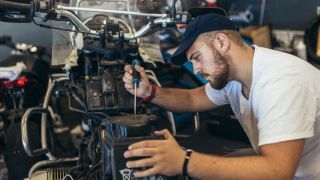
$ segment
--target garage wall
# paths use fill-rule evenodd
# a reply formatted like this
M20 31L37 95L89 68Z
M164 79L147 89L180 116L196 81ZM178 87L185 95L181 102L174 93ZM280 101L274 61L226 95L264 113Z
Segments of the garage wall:
M320 0L266 0L266 5L265 9L264 22L265 24L272 23L274 29L283 29L300 30L304 30L306 26L310 19L316 16L317 12L317 6L320 6ZM236 10L243 10L247 5L252 4L253 6L253 12L255 16L254 24L258 24L259 20L260 11L261 5L262 0L218 0L220 6L228 10L232 7L233 3Z

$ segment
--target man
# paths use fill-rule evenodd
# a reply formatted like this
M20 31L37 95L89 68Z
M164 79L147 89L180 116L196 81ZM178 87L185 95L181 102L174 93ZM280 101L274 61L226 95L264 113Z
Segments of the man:
M233 23L226 17L220 15L210 14L197 17L189 24L178 49L172 57L172 61L177 64L182 64L188 59L192 62L195 73L201 73L209 83L202 87L190 90L170 89L151 86L142 67L135 67L141 74L141 81L138 91L138 96L169 110L177 112L206 111L225 104L230 104L235 114L248 136L257 155L237 157L223 157L198 153L183 150L176 142L170 133L166 130L154 133L164 136L165 140L144 141L132 144L124 154L124 157L146 157L140 160L126 162L129 168L146 167L146 169L135 173L137 177L147 176L155 174L173 175L182 174L198 179L316 179L320 179L320 71L297 57L280 52L256 46L249 46L242 42L238 31ZM128 91L133 93L131 66L125 66L126 73L123 80Z

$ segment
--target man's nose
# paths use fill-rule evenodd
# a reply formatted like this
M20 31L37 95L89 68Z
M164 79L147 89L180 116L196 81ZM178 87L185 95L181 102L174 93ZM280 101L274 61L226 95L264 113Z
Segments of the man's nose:
M193 69L194 74L198 74L201 73L202 69L199 63L192 63Z

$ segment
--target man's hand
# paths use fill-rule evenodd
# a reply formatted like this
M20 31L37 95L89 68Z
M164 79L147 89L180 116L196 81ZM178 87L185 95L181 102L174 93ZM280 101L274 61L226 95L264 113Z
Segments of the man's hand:
M127 168L141 168L145 167L146 169L142 171L138 171L134 173L135 177L141 177L150 176L154 175L159 174L170 176L181 174L185 155L185 151L178 145L174 138L167 129L160 131L155 131L155 134L164 137L164 140L151 140L143 141L133 144L129 146L129 150L124 153L124 158L139 157L143 157L142 159L134 161L127 161Z
M139 85L137 89L137 96L141 98L144 98L150 96L151 92L151 86L146 73L145 72L143 67L136 65L135 68L140 74L140 81ZM132 67L131 65L127 65L124 67L125 73L123 77L123 81L125 85L126 90L132 94L134 94L134 86L132 80Z

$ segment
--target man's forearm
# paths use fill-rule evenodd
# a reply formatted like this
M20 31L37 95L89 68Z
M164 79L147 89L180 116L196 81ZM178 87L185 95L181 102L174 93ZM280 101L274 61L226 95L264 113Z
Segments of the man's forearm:
M187 112L191 112L193 111L190 93L189 94L189 90L182 89L168 88L157 87L157 89L155 97L151 102L167 110L180 113Z
M216 108L218 106L214 104L214 103L210 101L205 91L205 86L202 86L197 88L191 89L181 89L167 88L163 88L157 87L157 91L153 100L152 103L156 104L170 111L181 113L188 112L200 112L205 111Z
M199 179L262 179L292 179L292 174L281 168L281 166L271 161L267 158L262 156L234 157L224 157L212 156L198 153L194 152L191 156L188 168L188 172L190 176Z

